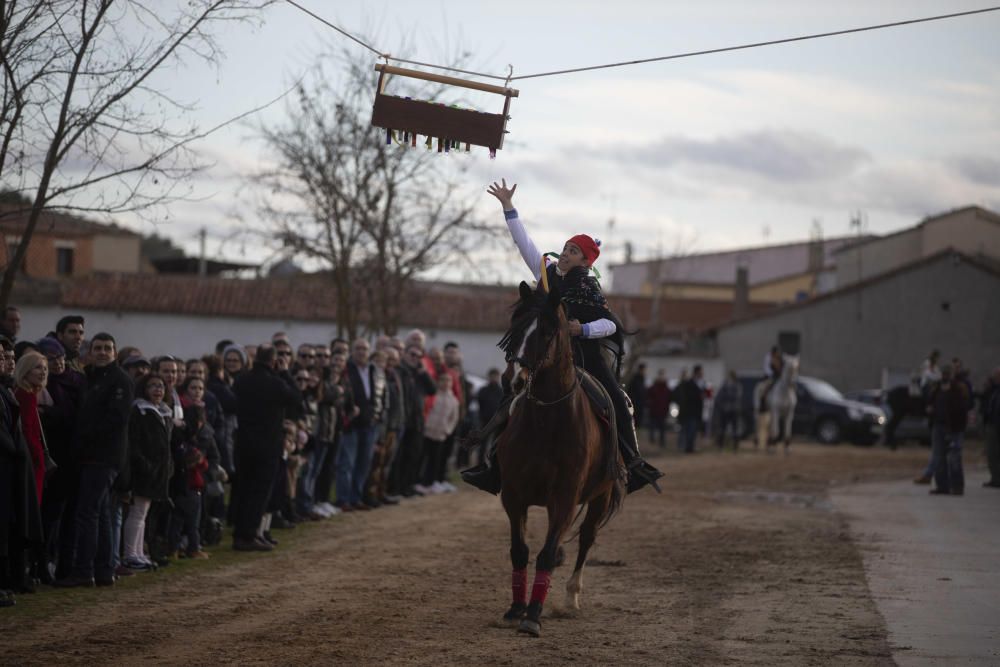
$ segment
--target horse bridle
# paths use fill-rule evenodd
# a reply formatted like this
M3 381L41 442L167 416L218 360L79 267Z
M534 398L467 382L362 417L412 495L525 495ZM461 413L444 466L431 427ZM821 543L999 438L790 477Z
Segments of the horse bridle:
M553 335L548 342L545 353L533 366L529 366L522 356L507 356L506 361L511 362L515 362L528 371L527 374L525 390L525 397L533 403L541 407L546 407L556 405L566 400L572 396L581 383L581 377L574 363L574 373L575 379L573 384L565 394L552 401L544 401L532 394L532 387L535 374L538 368L544 366L549 360L552 350L552 340L556 337Z

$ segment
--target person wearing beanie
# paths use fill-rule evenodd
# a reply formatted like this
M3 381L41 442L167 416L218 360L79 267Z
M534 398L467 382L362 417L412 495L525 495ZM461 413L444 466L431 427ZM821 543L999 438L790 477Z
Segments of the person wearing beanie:
M557 261L552 262L539 251L527 233L512 202L517 185L509 187L503 179L500 183L493 183L488 192L500 201L510 233L523 259L537 280L542 280L543 260L547 279L560 294L568 316L570 333L574 337L575 361L600 382L612 400L619 432L618 443L628 474L628 493L633 492L650 483L659 491L656 481L663 474L643 460L639 452L633 421L628 406L628 400L617 379L624 347L624 331L620 322L610 309L597 280L588 274L600 254L600 241L586 234L576 234L566 241ZM495 460L495 449L486 462L462 472L463 479L477 488L496 494L500 489L500 472ZM601 353L606 340L616 348L617 368L613 373ZM488 429L480 437L490 436Z

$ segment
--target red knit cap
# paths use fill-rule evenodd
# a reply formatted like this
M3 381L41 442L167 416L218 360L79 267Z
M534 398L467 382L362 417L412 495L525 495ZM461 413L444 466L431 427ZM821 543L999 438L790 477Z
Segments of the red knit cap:
M592 264L596 261L600 253L600 241L584 234L579 234L570 238L566 243L572 243L578 246L586 259Z

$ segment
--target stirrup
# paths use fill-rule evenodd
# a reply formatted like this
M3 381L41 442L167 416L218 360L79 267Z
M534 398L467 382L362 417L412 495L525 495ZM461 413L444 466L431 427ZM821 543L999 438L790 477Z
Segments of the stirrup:
M627 492L630 493L640 489L647 484L651 485L655 489L658 494L663 493L657 482L658 479L664 476L664 473L654 468L642 459L637 457L628 468L628 477Z
M495 495L499 494L501 489L501 478L498 469L490 466L485 462L471 468L461 471L460 475L465 482L479 489Z

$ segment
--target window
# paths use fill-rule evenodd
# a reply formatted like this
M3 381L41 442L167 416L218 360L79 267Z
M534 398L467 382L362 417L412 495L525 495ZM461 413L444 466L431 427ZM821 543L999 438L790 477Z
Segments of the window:
M60 247L56 249L57 256L56 259L56 270L58 275L73 275L74 248Z

